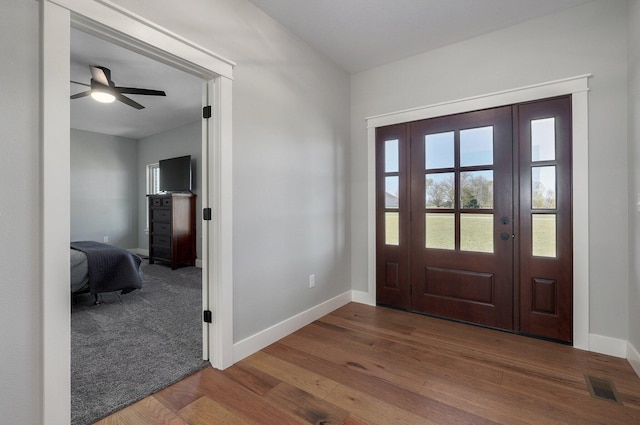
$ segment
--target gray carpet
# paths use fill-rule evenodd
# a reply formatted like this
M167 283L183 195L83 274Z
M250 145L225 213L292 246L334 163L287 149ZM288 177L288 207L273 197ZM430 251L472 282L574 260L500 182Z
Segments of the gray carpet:
M90 424L191 374L210 364L202 360L202 334L201 269L193 267L182 268L172 271L168 266L156 264L150 265L143 261L143 289L124 295L113 293L99 295L100 304L93 306L93 297L89 295L77 296L72 304L71 323L71 403L72 425Z

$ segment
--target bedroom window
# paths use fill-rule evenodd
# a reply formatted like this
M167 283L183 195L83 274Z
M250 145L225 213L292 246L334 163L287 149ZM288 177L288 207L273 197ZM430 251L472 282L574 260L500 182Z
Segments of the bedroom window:
M159 187L160 182L159 163L155 163L146 165L147 195L155 194L160 192ZM146 226L145 233L148 234L149 228L149 215L148 208L146 208Z
M147 194L154 194L159 193L160 174L159 173L159 163L155 163L147 165Z

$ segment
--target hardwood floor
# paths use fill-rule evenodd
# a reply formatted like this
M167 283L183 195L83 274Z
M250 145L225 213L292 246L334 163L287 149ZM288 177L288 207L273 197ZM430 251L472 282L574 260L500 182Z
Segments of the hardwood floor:
M351 303L223 371L208 368L103 420L97 424L260 424L334 424L353 425L376 424L592 424L625 425L640 424L640 380L626 360L574 349L570 347L500 332L388 309ZM591 397L585 381L585 374L613 381L622 404Z

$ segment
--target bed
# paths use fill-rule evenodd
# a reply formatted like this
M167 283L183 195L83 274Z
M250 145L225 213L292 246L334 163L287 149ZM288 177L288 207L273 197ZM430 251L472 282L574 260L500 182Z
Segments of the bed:
M124 249L107 244L91 241L77 241L71 243L71 264L71 294L90 293L94 295L101 293L119 291L123 294L142 288L142 272L140 266L142 261L140 257Z

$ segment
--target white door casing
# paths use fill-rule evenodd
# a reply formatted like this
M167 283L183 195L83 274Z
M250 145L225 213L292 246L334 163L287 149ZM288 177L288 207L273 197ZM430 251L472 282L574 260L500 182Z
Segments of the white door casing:
M42 73L41 124L42 132L42 253L42 387L42 424L70 423L70 316L68 251L70 239L70 147L69 86L70 72L69 35L71 25L206 80L203 101L212 102L214 114L203 127L203 193L203 207L212 207L213 221L204 224L203 239L203 304L213 311L213 325L203 325L203 356L208 356L213 366L222 369L233 364L232 329L232 227L231 94L234 63L106 0L41 0Z
M362 301L372 305L376 304L376 238L375 225L376 221L375 194L375 135L377 127L467 112L570 94L572 95L572 135L573 139L572 160L573 261L574 269L573 294L573 347L586 350L590 350L589 335L589 268L588 147L588 80L591 74L587 74L499 92L374 116L367 118L368 136L368 191L368 216L367 221L368 239L368 287L367 298L360 296Z

